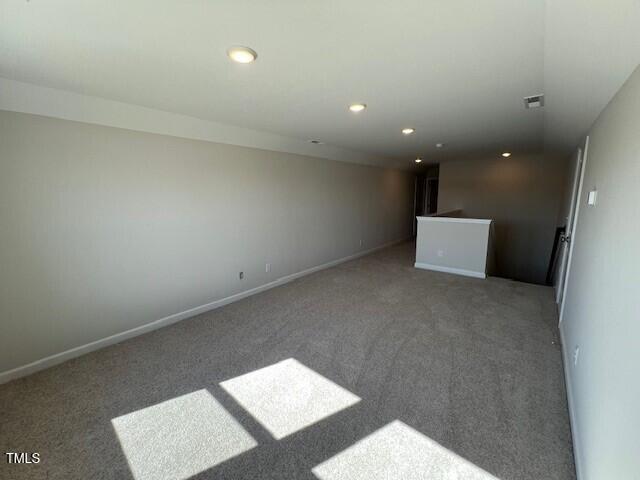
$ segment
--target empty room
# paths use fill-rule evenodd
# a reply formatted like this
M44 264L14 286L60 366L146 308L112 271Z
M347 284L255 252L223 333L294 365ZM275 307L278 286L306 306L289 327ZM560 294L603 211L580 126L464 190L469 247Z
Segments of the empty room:
M393 2L310 0L82 1L0 0L0 479L15 480L468 480L640 480L640 2L636 0L398 0Z

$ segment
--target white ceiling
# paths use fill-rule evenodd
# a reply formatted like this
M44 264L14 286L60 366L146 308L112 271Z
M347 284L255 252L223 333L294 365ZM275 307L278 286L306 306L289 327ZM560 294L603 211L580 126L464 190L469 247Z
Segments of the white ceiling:
M545 109L545 142L548 149L564 149L574 147L590 127L598 115L640 63L640 0L547 0L545 46L545 91L548 103Z
M570 151L640 60L640 0L396 0L388 3L366 0L282 0L278 1L236 0L178 1L0 0L0 77L177 113L302 140L319 139L329 145L390 158L390 165L422 155L428 163L478 152L537 150L547 146L555 151ZM249 66L231 63L224 52L231 45L247 45L258 51L258 60ZM544 109L525 111L521 97L544 92L548 101ZM366 102L369 108L359 115L349 113L346 106L355 101ZM400 130L409 125L418 131L408 138L401 135ZM436 151L436 142L444 142L447 148Z

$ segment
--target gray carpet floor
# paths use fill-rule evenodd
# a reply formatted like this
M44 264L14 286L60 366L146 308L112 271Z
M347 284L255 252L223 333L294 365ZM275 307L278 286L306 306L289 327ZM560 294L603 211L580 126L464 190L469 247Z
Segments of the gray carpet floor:
M210 427L206 442L217 435L216 424L188 416L201 414L211 395L227 414L219 430L244 430L239 441L254 439L253 447L206 469L208 459L180 457L171 461L203 463L191 479L318 479L311 470L388 425L385 432L401 432L404 424L500 479L575 479L555 304L551 288L492 278L482 280L414 269L414 244L406 243L305 277L288 284L18 380L0 386L0 451L40 452L41 462L36 465L7 465L5 458L0 465L0 479L133 479L130 462L163 456L162 436L188 438L192 429ZM288 359L293 359L361 400L293 433L277 438L220 383ZM111 420L203 389L207 392L185 398L191 402L175 403L132 426L153 430L158 422L174 422L162 431L134 437L127 447L139 445L138 457L126 453ZM171 478L172 469L163 467L154 478ZM328 475L324 479L361 477ZM243 380L231 386L242 389Z

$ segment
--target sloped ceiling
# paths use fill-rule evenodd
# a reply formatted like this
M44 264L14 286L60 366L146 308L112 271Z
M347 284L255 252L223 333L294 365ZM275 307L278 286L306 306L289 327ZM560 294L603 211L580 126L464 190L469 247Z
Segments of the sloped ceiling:
M277 2L238 0L158 2L149 0L112 1L60 0L55 2L6 0L0 3L0 77L142 106L304 141L318 139L325 143L318 151L340 148L387 159L390 167L422 155L426 164L473 153L551 149L555 152L569 152L640 61L640 2L636 0L597 1L593 0L522 1L504 0L398 0L390 3L355 0L281 0ZM247 66L231 63L224 52L231 45L247 45L258 51L258 61ZM524 110L522 97L545 92L547 101L544 109ZM359 101L369 105L366 111L355 116L346 109L350 103ZM400 130L408 126L416 128L416 134L404 138ZM437 142L445 142L445 149L436 149Z

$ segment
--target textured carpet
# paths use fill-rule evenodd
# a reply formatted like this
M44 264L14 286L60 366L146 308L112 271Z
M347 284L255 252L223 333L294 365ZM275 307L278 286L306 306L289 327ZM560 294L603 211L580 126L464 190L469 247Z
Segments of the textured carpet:
M414 247L410 242L303 278L286 285L4 385L0 385L0 451L39 452L42 460L38 465L0 465L0 479L129 479L136 478L303 479L364 478L373 465L388 465L386 476L399 464L415 478L447 478L448 464L467 460L462 469L477 468L501 479L575 479L555 307L551 288L492 278L483 280L413 269ZM421 475L416 462L424 462L424 448L434 449L434 458L442 459L441 476Z

